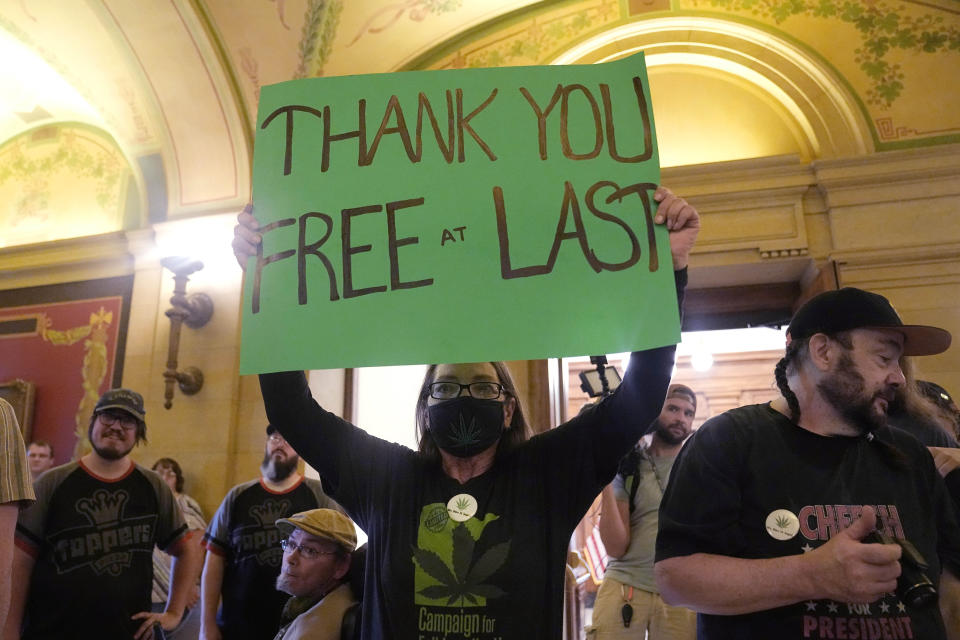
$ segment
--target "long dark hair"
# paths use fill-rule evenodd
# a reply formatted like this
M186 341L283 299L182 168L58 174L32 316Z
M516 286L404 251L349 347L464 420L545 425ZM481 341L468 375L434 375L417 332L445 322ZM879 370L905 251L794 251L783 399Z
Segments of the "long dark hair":
M529 438L529 429L513 379L505 363L501 361L490 362L497 374L499 383L503 386L504 395L515 400L515 407L509 428L504 433L501 437L497 451L498 455L511 450ZM429 385L433 382L439 365L434 364L429 366L425 374L420 390L415 410L416 432L419 452L429 459L439 461L440 457L439 450L429 430L428 411Z

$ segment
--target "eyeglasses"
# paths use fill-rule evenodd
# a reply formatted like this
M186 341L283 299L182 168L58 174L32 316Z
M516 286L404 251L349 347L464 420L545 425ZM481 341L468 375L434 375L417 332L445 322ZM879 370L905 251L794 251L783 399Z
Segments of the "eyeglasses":
M326 551L300 544L300 545L289 539L282 539L280 543L283 550L286 553L292 554L294 551L299 550L301 556L307 559L314 559L323 555L336 555L337 551Z
M275 443L282 443L286 442L282 435L276 432L274 432L268 436L268 441Z
M98 418L104 426L112 426L115 424L119 423L121 427L127 430L135 428L138 423L137 419L131 415L124 413L102 412L98 414Z
M461 384L457 382L446 381L448 382L435 382L429 385L430 396L435 399L444 400L456 398L460 395L463 389L467 389L470 396L480 399L494 399L499 398L503 391L503 385L493 382L475 382L467 384Z

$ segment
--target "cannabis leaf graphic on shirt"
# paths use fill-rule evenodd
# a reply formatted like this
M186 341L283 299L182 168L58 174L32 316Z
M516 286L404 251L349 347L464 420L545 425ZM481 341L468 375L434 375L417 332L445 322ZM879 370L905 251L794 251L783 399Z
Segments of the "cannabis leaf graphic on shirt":
M777 526L783 529L787 528L790 524L790 519L785 516L781 515L776 517L776 522Z
M461 524L453 528L453 565L452 570L434 551L413 547L414 558L425 573L442 584L428 586L417 592L431 599L447 599L447 606L453 605L459 601L460 606L464 606L465 602L474 605L479 604L478 598L495 598L504 595L504 591L496 586L482 583L505 564L511 542L500 543L485 549L478 549L476 542L465 526Z

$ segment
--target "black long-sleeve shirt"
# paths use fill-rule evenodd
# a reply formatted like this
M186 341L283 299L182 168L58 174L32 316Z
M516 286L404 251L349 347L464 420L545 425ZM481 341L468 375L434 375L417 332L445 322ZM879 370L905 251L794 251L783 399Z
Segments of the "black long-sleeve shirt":
M327 490L369 536L362 613L362 638L475 639L553 640L561 637L564 573L570 535L600 490L614 477L618 462L661 410L674 361L675 345L633 353L622 383L615 393L592 409L498 457L490 470L462 484L446 475L438 464L407 448L374 437L320 407L311 396L303 372L265 374L259 377L268 418L306 461L319 471ZM682 298L687 272L676 272L678 298ZM461 512L473 513L464 520Z

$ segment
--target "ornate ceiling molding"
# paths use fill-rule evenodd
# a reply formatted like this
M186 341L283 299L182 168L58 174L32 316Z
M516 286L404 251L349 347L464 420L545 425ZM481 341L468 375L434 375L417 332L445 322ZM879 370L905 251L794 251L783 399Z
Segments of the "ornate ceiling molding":
M768 96L788 112L804 135L814 157L835 157L866 154L873 150L870 128L861 106L842 78L823 60L809 49L764 30L738 22L707 17L678 15L647 19L623 24L583 40L552 60L555 64L577 64L606 62L644 50L648 69L660 66L679 68L686 66L712 69L747 83Z

